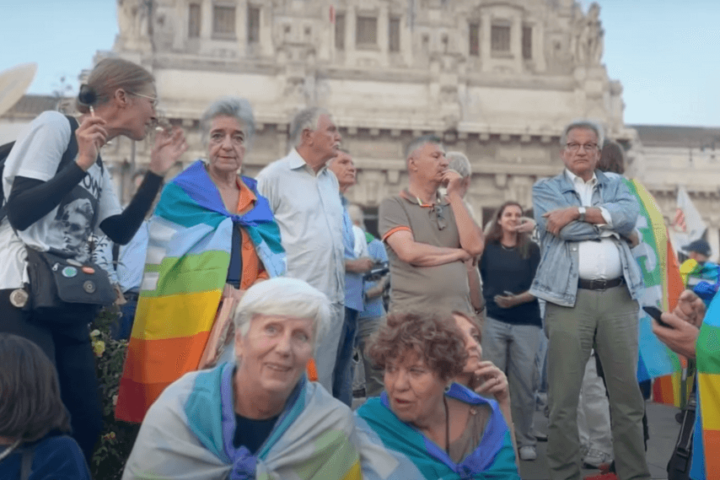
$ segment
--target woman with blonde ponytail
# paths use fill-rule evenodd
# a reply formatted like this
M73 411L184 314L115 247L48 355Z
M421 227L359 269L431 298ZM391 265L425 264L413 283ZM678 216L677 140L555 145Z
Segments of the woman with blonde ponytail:
M6 215L0 221L0 256L4 264L0 274L0 332L18 335L35 342L54 363L58 373L63 402L70 413L73 435L89 461L102 425L102 415L88 326L96 313L89 308L81 313L60 311L56 319L43 317L33 305L33 289L28 274L28 256L36 252L61 258L69 266L59 269L63 279L89 275L98 282L84 282L83 287L90 295L105 274L91 266L89 236L100 231L119 244L127 243L138 229L162 184L164 176L188 147L181 129L157 132L148 171L137 193L125 210L121 208L108 172L100 157L102 146L115 137L124 136L136 141L143 140L155 125L157 96L153 77L147 70L126 60L111 58L99 61L80 90L76 104L81 115L76 118L49 111L42 113L21 134L7 158L2 176Z

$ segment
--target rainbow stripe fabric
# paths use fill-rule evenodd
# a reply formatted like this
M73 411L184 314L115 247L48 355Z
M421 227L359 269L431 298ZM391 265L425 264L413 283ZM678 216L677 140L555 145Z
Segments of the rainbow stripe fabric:
M633 249L633 253L642 270L645 289L639 304L646 306L653 305L664 311L672 310L683 288L676 257L671 247L663 216L653 197L639 181L624 179L625 184L638 200L641 208L636 227L640 234L640 244ZM639 346L638 381L643 381L672 374L682 369L679 357L663 344L652 331L652 319L640 308L639 313Z
M698 389L698 412L696 419L691 476L694 480L716 479L720 477L720 458L717 454L720 450L720 297L716 296L711 304L699 333L696 349Z
M363 479L368 480L405 480L409 479L448 480L491 479L520 480L516 459L509 429L496 402L482 397L455 382L444 395L470 405L487 405L493 409L478 446L459 463L455 463L445 451L411 424L401 421L391 409L386 391L380 397L371 398L355 412L357 431L360 444Z
M141 422L150 406L165 388L184 374L197 368L215 319L229 268L233 224L239 224L249 236L265 269L271 277L285 274L285 254L280 241L280 233L267 200L258 194L255 180L242 176L242 181L257 197L254 208L242 216L232 215L226 210L219 192L207 173L202 161L196 161L164 188L150 225L150 237L142 285L116 407L116 418L131 422Z
M128 459L123 479L161 479L294 480L359 480L364 479L354 435L355 427L351 410L333 397L320 385L302 378L291 393L270 434L256 452L251 453L245 445L236 446L234 440L236 428L235 397L257 385L237 386L233 378L235 363L225 363L213 369L189 373L169 387L152 407Z

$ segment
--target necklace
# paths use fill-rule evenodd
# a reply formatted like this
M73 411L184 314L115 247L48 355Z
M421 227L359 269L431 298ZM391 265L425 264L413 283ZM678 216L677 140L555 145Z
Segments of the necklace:
M445 427L446 433L446 446L445 450L449 457L450 454L449 450L450 446L450 439L449 435L450 431L449 424L449 411L446 397L444 396L443 395L443 400L445 408L446 424L446 429Z
M501 243L500 244L503 249L507 251L515 249L516 245L511 246L507 246Z
M0 461L9 456L20 444L20 440L17 440L4 451L4 452L0 453Z

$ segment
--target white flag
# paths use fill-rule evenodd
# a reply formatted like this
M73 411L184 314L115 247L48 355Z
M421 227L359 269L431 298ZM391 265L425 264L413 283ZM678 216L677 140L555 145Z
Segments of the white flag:
M701 216L684 187L680 186L678 190L677 203L677 208L672 227L670 230L671 240L676 251L678 251L690 243L701 238L707 228Z

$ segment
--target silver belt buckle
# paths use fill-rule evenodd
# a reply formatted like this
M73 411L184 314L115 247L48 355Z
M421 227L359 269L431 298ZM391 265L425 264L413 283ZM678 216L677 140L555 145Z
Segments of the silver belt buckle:
M11 304L17 308L23 308L27 304L29 297L28 293L23 289L15 289L10 293L9 300Z

